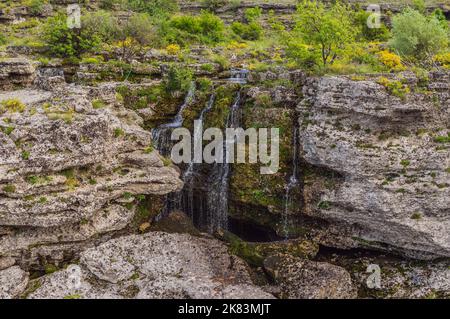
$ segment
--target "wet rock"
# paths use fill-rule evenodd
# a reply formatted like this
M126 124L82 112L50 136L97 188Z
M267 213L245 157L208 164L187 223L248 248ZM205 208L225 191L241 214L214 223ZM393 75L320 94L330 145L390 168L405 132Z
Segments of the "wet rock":
M66 270L59 271L39 279L39 287L29 294L29 298L62 298L75 295L79 298L262 298L274 298L252 284L244 263L239 259L228 254L226 246L214 239L200 238L185 234L171 234L160 232L151 232L144 235L135 235L111 240L104 244L87 250L82 253L79 266L71 266ZM77 285L68 287L67 282L72 277L76 278Z
M275 281L280 291L280 298L297 299L345 299L356 298L356 290L352 282L350 275L344 268L327 263L311 261L285 255L277 255L269 256L264 261L264 268Z

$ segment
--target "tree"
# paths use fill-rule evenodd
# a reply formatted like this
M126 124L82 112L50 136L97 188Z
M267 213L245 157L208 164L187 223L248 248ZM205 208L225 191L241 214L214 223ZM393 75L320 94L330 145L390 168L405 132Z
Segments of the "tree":
M428 17L413 9L407 8L401 14L394 16L392 24L392 38L389 42L389 46L401 56L426 63L430 61L434 55L441 51L445 50L448 46L449 38L448 33L434 14Z
M346 46L354 41L357 30L352 24L351 11L349 7L338 2L332 5L327 9L324 4L315 0L305 0L298 6L297 13L298 20L295 29L305 43L311 47L313 51L319 51L314 55L320 55L322 65L332 64L338 56L342 53Z

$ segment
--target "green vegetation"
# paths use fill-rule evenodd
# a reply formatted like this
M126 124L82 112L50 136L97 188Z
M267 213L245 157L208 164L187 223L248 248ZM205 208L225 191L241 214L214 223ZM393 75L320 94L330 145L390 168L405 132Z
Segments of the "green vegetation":
M9 99L2 101L0 104L0 114L4 113L5 111L8 112L13 113L20 112L24 112L24 111L26 107L19 99Z
M393 18L393 23L392 31L393 37L389 43L393 50L402 56L413 60L422 63L431 61L434 55L447 48L449 40L448 34L448 30L445 29L436 15L426 16L416 10L408 8L403 12Z

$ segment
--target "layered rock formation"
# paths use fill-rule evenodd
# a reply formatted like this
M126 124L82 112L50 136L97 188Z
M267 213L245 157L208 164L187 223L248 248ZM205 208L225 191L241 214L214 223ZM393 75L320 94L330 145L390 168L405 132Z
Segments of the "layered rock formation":
M97 240L101 240L102 236L126 228L135 215L136 205L143 195L163 195L177 190L182 186L178 170L167 163L151 146L151 134L140 127L137 115L114 103L114 89L59 85L52 91L31 89L0 93L1 112L0 119L0 256L13 257L26 268L43 260L53 263L59 263L69 256L74 257L82 247Z
M374 78L352 80L346 77L326 77L309 79L303 90L305 97L299 106L301 155L303 161L321 171L329 172L325 178L314 180L305 186L305 214L329 221L331 225L318 240L327 245L345 247L369 247L387 250L417 258L450 257L450 187L449 171L450 155L446 139L450 122L450 85L448 72L430 73L430 81L422 83L413 74L403 74L401 81L404 91L412 90L402 96L396 96ZM391 83L399 79L390 79Z
M0 90L5 90L12 89L16 86L28 86L34 82L35 76L35 67L29 60L21 58L16 58L14 59L8 59L0 62Z

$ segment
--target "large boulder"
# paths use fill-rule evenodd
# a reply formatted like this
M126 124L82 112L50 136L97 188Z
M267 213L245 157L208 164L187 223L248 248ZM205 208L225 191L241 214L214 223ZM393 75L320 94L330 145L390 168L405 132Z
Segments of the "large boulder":
M29 293L28 298L184 298L272 298L274 297L252 284L244 262L238 258L228 254L226 246L215 239L195 237L187 234L172 234L160 232L151 232L144 235L134 235L111 240L97 247L88 249L81 254L80 264L70 266L64 270L45 276L30 283L30 287L39 287Z
M269 257L264 260L264 268L273 279L280 289L280 297L291 299L349 299L356 298L356 289L353 283L350 275L344 268L323 262L317 262L298 258L293 256L277 254Z

